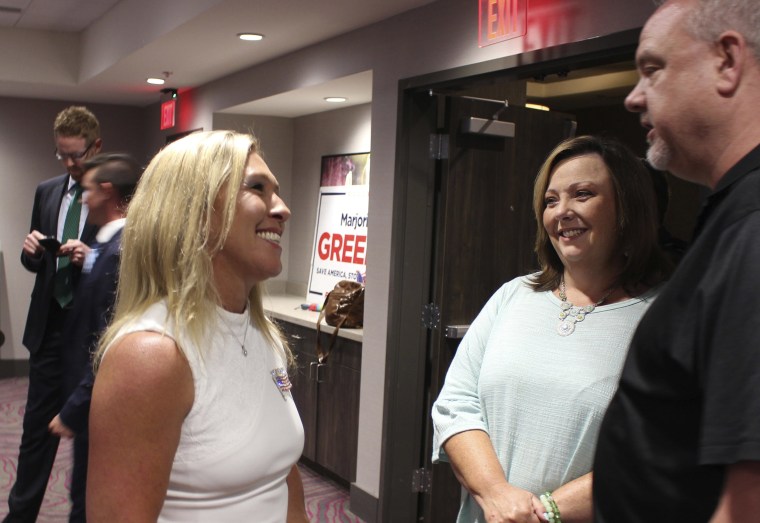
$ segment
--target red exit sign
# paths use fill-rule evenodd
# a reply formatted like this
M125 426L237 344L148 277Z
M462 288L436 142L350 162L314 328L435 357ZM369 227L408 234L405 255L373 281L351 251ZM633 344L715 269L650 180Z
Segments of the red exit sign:
M479 46L482 47L525 35L527 31L527 0L479 0Z
M162 103L161 106L161 122L160 129L163 130L171 128L175 126L175 120L176 100L172 99Z

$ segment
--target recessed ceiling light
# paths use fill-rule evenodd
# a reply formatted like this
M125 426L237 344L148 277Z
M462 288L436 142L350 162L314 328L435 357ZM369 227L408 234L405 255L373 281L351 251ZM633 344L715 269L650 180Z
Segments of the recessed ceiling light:
M346 102L348 98L342 97L325 97L324 100L331 103L339 103Z
M525 108L533 109L535 110L550 111L549 107L544 105L531 103L525 103Z
M249 41L259 41L263 39L265 35L254 33L238 33L238 38L242 40Z
M165 80L161 78L157 78L153 77L154 78L149 78L145 81L150 84L155 85L163 85L165 82Z

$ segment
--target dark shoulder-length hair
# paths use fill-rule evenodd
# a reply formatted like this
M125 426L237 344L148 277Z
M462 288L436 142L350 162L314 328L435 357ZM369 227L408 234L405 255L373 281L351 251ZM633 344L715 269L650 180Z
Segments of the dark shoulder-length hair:
M598 155L604 161L612 180L615 193L616 228L620 237L621 253L625 260L623 269L616 283L630 293L635 293L641 285L650 286L655 285L667 277L672 267L660 248L658 241L658 216L656 198L651 178L639 158L620 142L608 137L585 135L562 141L548 156L539 171L534 186L533 205L537 226L535 248L541 271L533 277L531 284L536 291L546 291L558 288L564 267L552 244L543 224L543 215L545 208L545 194L554 170L564 160L589 155Z

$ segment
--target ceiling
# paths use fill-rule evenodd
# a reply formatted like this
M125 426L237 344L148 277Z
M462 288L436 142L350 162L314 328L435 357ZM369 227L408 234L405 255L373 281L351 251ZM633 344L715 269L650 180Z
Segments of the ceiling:
M436 0L320 0L0 0L0 96L69 100L87 103L108 103L144 106L158 102L161 86L147 85L146 78L155 76L168 78L165 86L182 89L196 87L249 67L430 3ZM535 79L527 83L529 101L546 104L557 110L619 102L636 82L636 74L631 63L572 72L566 75ZM223 112L295 117L372 101L371 72L367 71L308 88L284 93L229 108ZM241 32L256 32L266 35L261 42L243 42L235 36ZM349 101L339 106L324 102L325 96L345 96Z
M327 1L299 0L0 0L0 96L58 99L143 106L158 102L161 87L145 84L148 77L169 77L164 87L189 88L199 86L238 71L435 1L431 0L385 0L379 1L331 0ZM237 107L235 111L284 116L296 116L338 108L323 101L324 96L345 96L350 100L342 106L371 102L371 72L336 80L306 91L295 91ZM266 37L260 42L243 42L235 36L241 32L263 33Z
M60 0L0 0L0 27L12 27L28 29L76 32L82 31L112 8L120 0L92 0L82 1Z

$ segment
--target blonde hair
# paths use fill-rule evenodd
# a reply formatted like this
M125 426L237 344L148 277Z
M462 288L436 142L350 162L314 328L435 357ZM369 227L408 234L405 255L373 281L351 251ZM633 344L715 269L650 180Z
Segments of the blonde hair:
M145 170L130 204L122 237L121 267L113 321L101 338L95 359L96 370L105 350L114 340L123 327L139 318L152 304L165 299L170 321L179 332L185 333L194 344L201 346L215 320L216 308L220 301L213 280L212 257L222 249L234 218L238 191L243 182L245 165L250 154L257 153L259 145L254 136L227 131L213 131L192 134L167 146L156 155ZM255 285L249 295L249 313L254 324L282 355L291 364L292 357L279 329L264 313L260 285Z

